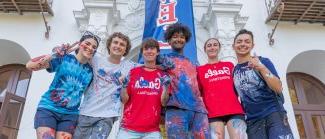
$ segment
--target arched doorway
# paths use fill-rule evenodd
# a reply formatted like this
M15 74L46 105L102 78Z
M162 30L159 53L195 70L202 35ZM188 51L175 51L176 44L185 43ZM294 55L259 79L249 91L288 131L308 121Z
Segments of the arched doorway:
M304 73L298 72L292 72L287 74L287 82L290 95L295 114L296 121L301 139L307 139L311 138L316 139L325 139L325 85L321 81L314 77L310 75Z
M8 65L0 67L0 99L0 127L1 131L0 138L3 139L12 139L16 138L19 129L20 121L23 111L27 93L28 87L30 80L31 76L31 72L26 69L24 65Z
M26 69L24 64L31 58L26 50L26 49L19 44L10 40L0 39L0 49L1 47L0 56L0 139L13 139L17 138L17 135L21 121L22 114L24 109L28 87L31 76L31 72Z

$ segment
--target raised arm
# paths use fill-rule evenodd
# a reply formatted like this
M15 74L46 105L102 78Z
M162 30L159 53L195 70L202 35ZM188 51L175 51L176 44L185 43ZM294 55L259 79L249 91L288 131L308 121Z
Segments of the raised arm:
M53 54L43 55L32 59L26 63L26 67L28 70L37 71L43 69L49 68L51 59L54 57L58 56L62 56L61 57L68 53L69 53L79 48L77 47L79 46L75 46L79 43L77 42L75 42L75 43L71 45L69 44L63 44L60 46L54 47L52 50Z
M34 58L27 62L26 67L28 70L37 71L43 69L45 69L49 67L49 63L52 58L52 56L50 55L44 55Z
M253 68L258 72L259 72L264 80L270 89L271 88L274 92L279 93L283 92L282 91L282 85L281 81L278 77L275 69L273 64L272 64L270 60L265 60L265 63L262 63L257 56L254 56L249 62L249 66Z

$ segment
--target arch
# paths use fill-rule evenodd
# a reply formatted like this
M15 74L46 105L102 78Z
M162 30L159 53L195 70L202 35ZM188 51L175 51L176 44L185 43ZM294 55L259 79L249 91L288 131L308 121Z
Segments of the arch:
M310 51L305 51L298 54L289 62L287 69L287 73L294 72L300 72L308 74L318 78L318 79L324 83L325 83L325 73L324 75L325 64L320 64L320 63L324 58L325 60L325 50L308 50Z
M1 47L0 56L0 66L10 64L21 64L25 65L28 61L29 59L30 61L30 56L26 50L19 44L15 42L9 40L1 39L0 40L0 49Z

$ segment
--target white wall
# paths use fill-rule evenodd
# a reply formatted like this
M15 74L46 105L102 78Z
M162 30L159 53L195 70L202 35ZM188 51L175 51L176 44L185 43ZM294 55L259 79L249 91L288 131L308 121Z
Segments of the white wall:
M282 80L284 88L284 93L286 100L285 107L288 111L289 121L296 138L298 138L298 132L296 126L294 115L288 92L286 80L286 75L289 64L294 57L303 52L309 50L325 50L324 43L325 45L325 27L319 24L301 24L295 25L292 23L285 23L281 22L275 33L275 46L269 47L267 36L275 24L265 24L266 14L264 0L240 0L244 5L241 12L241 16L248 16L249 18L245 28L253 31L255 35L255 50L258 55L262 55L270 58L274 63ZM79 39L80 34L72 11L80 11L83 7L82 0L55 0L53 3L54 16L47 16L48 23L51 26L50 37L47 41L44 36L45 28L41 14L37 13L20 15L16 14L0 14L0 39L10 40L22 46L28 53L29 57L35 57L44 54L49 53L54 46L66 42L73 42ZM53 76L44 71L34 72L31 81L19 132L18 138L36 138L33 126L33 119L37 105L41 96L47 89ZM203 27L196 26L196 32L198 47L204 43L204 39L207 34ZM195 14L205 12L204 9L197 8ZM316 57L317 61L323 61L323 59ZM324 81L325 77L321 76L320 80ZM122 12L122 18L125 16ZM200 52L201 57L204 54ZM200 17L195 20L200 20ZM290 68L290 71L295 69ZM120 8L126 8L126 6L122 7ZM308 70L307 67L304 71ZM202 62L206 60L204 58Z
M289 122L296 138L300 137L299 136L291 103L287 87L286 78L287 69L289 64L294 57L300 53L310 50L325 50L324 46L325 42L324 35L325 37L325 27L320 24L310 24L300 23L296 25L290 22L280 22L274 36L275 42L274 46L268 46L268 40L267 35L273 28L275 23L265 24L265 20L267 16L264 0L241 0L244 4L243 8L241 12L242 16L249 16L249 20L246 24L245 28L250 30L254 32L255 38L255 50L258 55L269 57L273 62L278 72L283 84L284 90L283 92L286 100L285 107L288 112ZM324 60L317 57L315 62L320 62ZM312 61L305 61L300 64L308 64L306 62L314 62ZM305 72L312 69L304 68ZM323 80L324 76L318 79Z
M45 39L44 34L46 30L42 17L40 13L27 13L23 15L13 14L0 14L0 39L10 40L22 46L28 53L30 57L34 57L49 53L54 46L66 42L72 43L80 38L80 34L77 27L76 22L73 16L73 10L82 10L83 5L81 0L53 0L53 6L54 16L46 16L49 25L51 26L50 36L49 40ZM35 131L33 127L34 115L39 101L41 96L47 89L52 79L52 75L51 75L44 71L33 72L32 79L30 83L29 89L25 106L18 136L18 139L24 139L28 138L32 139L36 137ZM2 52L5 49L0 48Z

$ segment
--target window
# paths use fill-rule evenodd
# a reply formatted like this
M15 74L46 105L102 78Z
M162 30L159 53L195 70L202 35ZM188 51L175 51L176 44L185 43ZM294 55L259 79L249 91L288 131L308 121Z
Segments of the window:
M25 102L29 83L31 76L31 72L26 69L24 65L9 65L5 66L1 66L0 69L0 139L16 139L19 128L21 118Z

